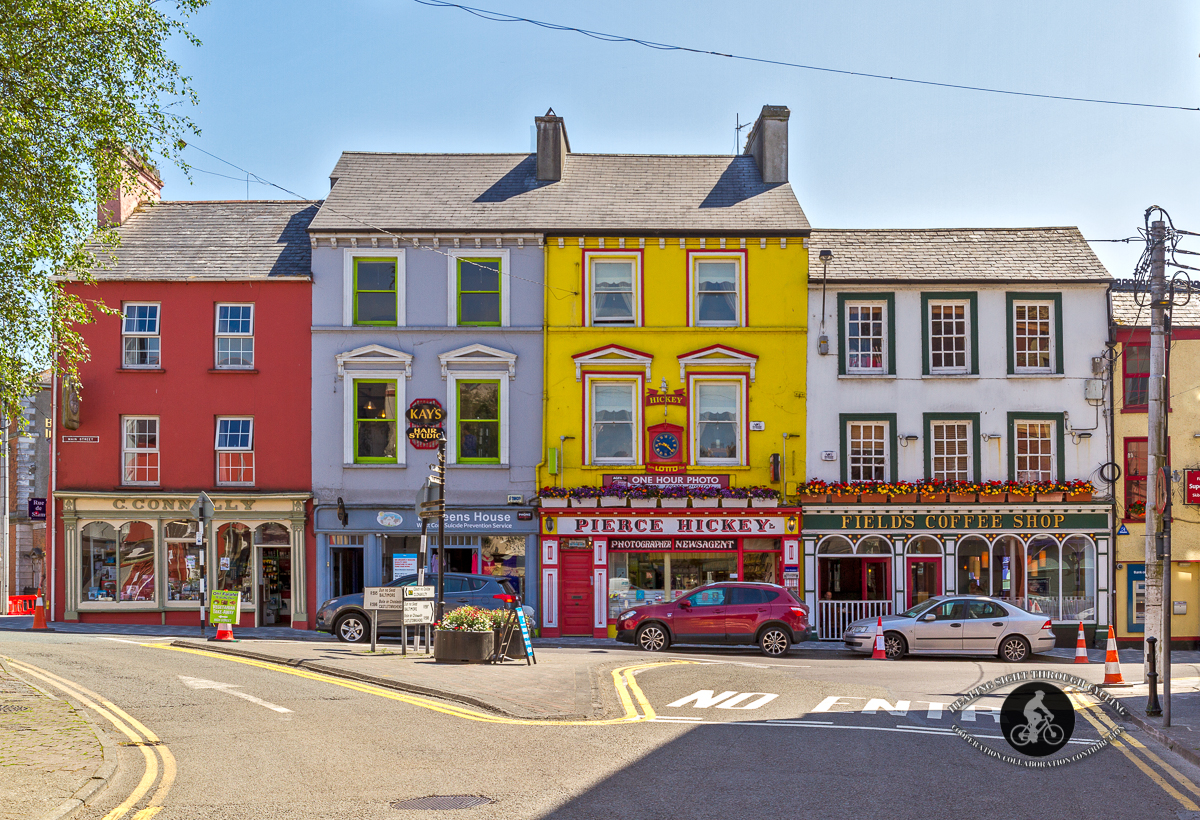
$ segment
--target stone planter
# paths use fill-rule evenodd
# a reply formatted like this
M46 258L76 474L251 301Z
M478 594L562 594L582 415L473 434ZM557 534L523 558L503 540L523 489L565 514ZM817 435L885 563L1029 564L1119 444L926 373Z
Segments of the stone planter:
M1064 498L1064 493L1060 492L1055 493L1038 493L1036 496L1036 500L1040 502L1062 502Z
M514 628L505 657L511 659L525 659L525 651L523 639L519 628ZM499 654L501 647L502 632L497 630L492 633L494 635L493 654L494 656Z
M1067 496L1066 500L1070 502L1082 503L1083 502L1090 502L1093 497L1093 492L1089 491L1082 492Z
M798 495L798 502L802 504L823 503L827 503L828 495L824 493L818 494L808 494L802 493Z
M949 493L949 499L950 503L975 503L977 497L975 493Z
M888 496L883 493L864 492L860 494L860 502L866 504L878 504L887 503Z
M777 508L779 505L779 500L777 499L755 498L750 499L752 508Z
M633 508L638 508L642 509L655 508L658 506L659 498L629 498L629 506Z
M920 503L945 503L947 496L945 493L940 493L932 494L920 493Z
M449 630L434 630L434 658L437 663L483 663L489 661L495 648L495 635L494 631L480 632L472 632Z
M918 494L914 492L912 493L906 493L893 495L891 498L891 503L917 503L918 499Z
M548 498L544 497L539 499L539 505L543 508L567 508L569 499L565 498Z
M623 507L627 506L627 499L623 497L611 496L601 496L600 501L600 507Z
M691 504L693 508L704 509L712 509L719 508L720 504L720 498L693 498L691 500Z
M749 506L749 498L720 498L721 506L725 508L745 508Z
M662 508L687 508L689 498L663 498L659 499Z

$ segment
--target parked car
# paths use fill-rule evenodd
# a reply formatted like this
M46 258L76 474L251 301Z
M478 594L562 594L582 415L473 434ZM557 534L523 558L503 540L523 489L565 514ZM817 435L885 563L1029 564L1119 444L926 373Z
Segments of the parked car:
M1051 621L1043 614L1034 614L997 599L981 596L935 596L901 614L883 616L884 648L888 658L897 659L907 654L955 654L998 655L1003 661L1018 662L1026 660L1030 654L1049 650L1056 644ZM872 653L878 619L866 618L850 623L842 636L846 647L862 653Z
M323 603L316 616L316 631L331 633L344 642L362 642L370 640L371 630L370 616L363 606L363 592L336 597ZM499 594L512 595L516 593L511 583L506 579L485 575L446 573L442 600L445 611L469 604L487 609L503 608L505 603L492 597ZM400 611L380 611L377 636L401 636ZM417 576L413 574L400 577L383 586L411 586L416 584ZM425 585L436 586L437 575L426 573Z
M676 643L732 645L758 645L764 655L783 656L793 643L806 637L809 621L808 607L784 587L768 583L727 582L703 585L671 602L636 606L619 614L617 618L617 640L634 644L646 651L661 651Z

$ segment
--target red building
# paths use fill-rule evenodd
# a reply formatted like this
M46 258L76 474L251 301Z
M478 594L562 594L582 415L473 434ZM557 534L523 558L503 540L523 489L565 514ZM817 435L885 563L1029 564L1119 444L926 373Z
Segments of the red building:
M78 403L60 384L56 392L54 458L56 480L50 577L52 617L56 620L111 623L198 624L202 591L237 588L242 594L241 626L283 625L311 629L315 612L315 541L310 525L311 251L306 229L318 206L294 202L164 202L142 205L126 197L108 204L121 237L114 266L97 274L95 285L71 285L70 291L120 311L119 316L95 312L96 322L81 328L91 356L80 368ZM215 515L203 534L189 509L203 490L214 500Z

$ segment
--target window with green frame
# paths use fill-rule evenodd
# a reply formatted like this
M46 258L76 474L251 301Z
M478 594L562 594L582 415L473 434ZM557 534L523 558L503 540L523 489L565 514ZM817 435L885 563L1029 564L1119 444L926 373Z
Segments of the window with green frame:
M397 459L397 383L393 380L356 380L354 384L355 396L355 463L395 463Z
M500 380L489 381L457 381L457 462L462 463L500 463Z
M397 325L397 264L395 259L356 258L354 262L354 323L361 325Z
M459 258L457 262L458 280L458 325L497 326L501 324L501 260L497 258Z

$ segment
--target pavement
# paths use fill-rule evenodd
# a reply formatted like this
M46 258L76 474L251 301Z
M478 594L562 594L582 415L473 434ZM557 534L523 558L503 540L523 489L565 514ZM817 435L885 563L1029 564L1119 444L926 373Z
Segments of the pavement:
M0 659L0 809L1 820L24 820L28 818L64 818L72 816L107 785L117 768L114 741L94 724L83 709L27 682Z

